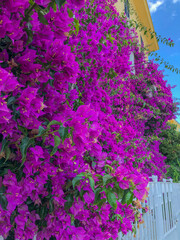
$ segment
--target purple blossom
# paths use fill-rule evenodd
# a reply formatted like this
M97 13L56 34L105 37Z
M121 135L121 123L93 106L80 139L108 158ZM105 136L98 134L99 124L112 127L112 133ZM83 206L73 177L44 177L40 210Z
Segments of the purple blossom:
M69 0L55 11L49 4L50 0L35 0L36 5L30 5L28 0L24 1L3 0L0 4L0 40L6 43L0 57L3 68L0 68L0 125L3 138L1 145L1 156L6 168L0 179L0 185L4 190L4 196L7 201L7 211L3 210L0 205L0 233L5 239L12 228L17 239L32 239L36 233L38 239L49 239L53 236L57 239L117 239L119 229L125 234L132 230L136 209L130 204L122 204L118 199L116 210L108 203L105 188L110 189L121 188L121 191L130 191L134 198L141 200L147 193L148 175L157 174L160 178L166 171L164 159L159 152L160 141L153 140L165 126L166 122L174 116L175 109L172 97L171 88L163 79L163 74L153 62L145 62L145 57L136 44L124 44L137 41L135 31L129 28L125 19L120 17L114 6L115 0L107 2L102 0L88 1ZM136 54L135 65L135 73L129 63L129 58L132 51ZM98 199L103 202L100 208L94 203L95 197L95 191L100 191ZM37 13L37 9L43 11L49 5L48 13L43 16ZM102 188L103 182L106 177L111 179Z

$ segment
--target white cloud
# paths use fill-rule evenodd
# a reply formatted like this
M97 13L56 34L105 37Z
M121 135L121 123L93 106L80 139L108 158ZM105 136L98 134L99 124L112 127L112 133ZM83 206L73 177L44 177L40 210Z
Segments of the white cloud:
M152 13L156 12L157 10L164 2L163 0L159 0L154 3L150 1L148 1L150 10L151 14ZM172 0L175 1L180 1L178 0Z

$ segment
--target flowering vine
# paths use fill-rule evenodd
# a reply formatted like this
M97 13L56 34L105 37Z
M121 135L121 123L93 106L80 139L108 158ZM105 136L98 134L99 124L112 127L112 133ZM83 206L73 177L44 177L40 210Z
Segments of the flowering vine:
M32 239L36 235L38 239L91 239L116 239L120 230L125 234L133 229L133 223L142 219L134 200L140 201L144 199L147 193L148 176L155 174L161 177L165 171L164 159L159 152L159 146L160 142L157 135L165 126L167 121L174 116L175 108L172 98L171 89L163 79L163 73L157 70L158 65L145 61L144 53L139 49L135 30L130 28L125 16L121 17L113 6L115 2L110 0L105 2L101 0L89 1L70 0L66 2L58 0L27 0L21 1L3 0L0 4L0 89L1 93L0 100L1 153L0 166L0 234L6 239L10 233L16 239ZM135 55L135 67L129 60L132 51Z

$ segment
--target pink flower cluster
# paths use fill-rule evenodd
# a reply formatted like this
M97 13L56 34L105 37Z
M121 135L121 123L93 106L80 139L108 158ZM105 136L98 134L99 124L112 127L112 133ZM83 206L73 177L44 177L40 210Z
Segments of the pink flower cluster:
M10 234L14 234L14 239L32 239L36 235L37 239L78 240L116 239L120 230L125 234L132 230L136 213L133 199L141 200L147 191L148 176L154 174L161 176L165 171L164 159L159 152L159 140L157 136L168 120L174 116L175 108L172 98L171 89L163 79L163 74L153 62L145 63L144 54L139 50L135 31L129 28L126 17L121 17L113 6L116 1L88 0L67 0L67 2L51 0L2 0L0 4L0 124L1 131L0 142L0 234L5 238ZM135 70L129 59L132 51L135 55Z

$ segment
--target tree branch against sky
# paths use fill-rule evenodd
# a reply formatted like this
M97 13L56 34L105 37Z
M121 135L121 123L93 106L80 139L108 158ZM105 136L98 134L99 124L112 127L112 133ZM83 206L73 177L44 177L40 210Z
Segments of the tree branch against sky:
M161 56L164 60L168 62L176 68L180 68L180 39L179 22L180 2L180 1L176 0L165 0L163 1L148 1L150 9L152 10L151 7L153 6L157 6L157 2L162 3L157 9L156 7L156 11L151 11L152 14L151 14L155 30L158 34L167 38L168 39L169 37L173 40L174 44L174 48L169 48L164 45L160 42L159 41L159 45L160 49L156 53ZM177 75L174 71L174 73L166 68L165 69L163 63L161 67L160 65L160 69L164 69L164 73L166 81L172 86L176 86L176 87L172 89L172 91L174 98L180 98L180 75ZM177 119L180 123L180 117L178 114ZM156 58L153 56L149 58L151 59ZM180 112L177 113L180 114Z

